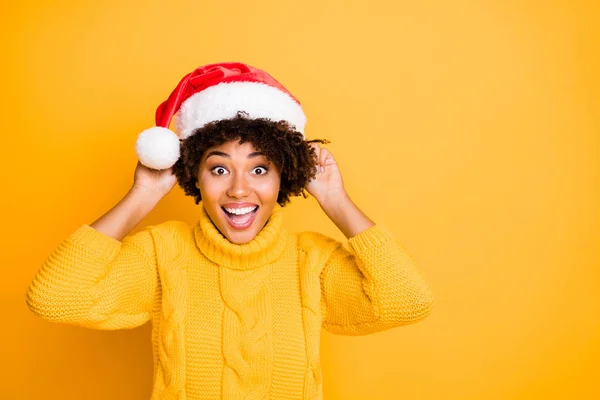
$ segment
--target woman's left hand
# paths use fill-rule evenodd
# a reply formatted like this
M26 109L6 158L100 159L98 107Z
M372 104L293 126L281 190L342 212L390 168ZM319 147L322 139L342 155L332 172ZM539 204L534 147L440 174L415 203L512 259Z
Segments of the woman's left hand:
M309 143L309 145L315 149L317 164L317 172L315 178L308 183L306 187L307 192L315 197L321 206L330 202L340 198L339 196L345 196L346 194L341 174L333 155L326 149L320 147L318 143Z

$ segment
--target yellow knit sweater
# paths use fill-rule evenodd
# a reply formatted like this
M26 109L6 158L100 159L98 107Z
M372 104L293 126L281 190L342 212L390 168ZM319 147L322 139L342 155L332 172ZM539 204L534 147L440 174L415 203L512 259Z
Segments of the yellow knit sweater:
M412 258L388 230L376 225L348 240L349 248L330 238L314 232L291 234L282 229L282 208L277 205L265 226L250 243L239 245L229 242L217 229L201 206L202 215L193 227L177 220L151 226L118 242L85 224L69 236L51 253L30 284L26 299L31 312L48 320L105 330L134 328L152 320L152 344L154 359L153 400L248 399L322 399L322 377L319 352L321 327L335 334L364 335L415 322L429 314L433 300L428 284L421 276Z

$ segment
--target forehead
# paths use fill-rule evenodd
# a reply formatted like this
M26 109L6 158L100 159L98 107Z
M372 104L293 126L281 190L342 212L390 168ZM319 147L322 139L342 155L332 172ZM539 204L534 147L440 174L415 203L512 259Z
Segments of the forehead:
M253 143L248 141L240 145L239 139L235 140L231 140L223 143L219 145L214 146L206 150L214 150L227 151L225 150L248 152L255 152L257 151Z
M248 142L240 143L238 138L237 140L232 140L209 148L205 150L202 159L205 160L212 154L217 153L222 156L226 156L221 153L224 153L232 158L248 158L249 155L252 155L252 158L259 157L267 157L256 148L252 142Z

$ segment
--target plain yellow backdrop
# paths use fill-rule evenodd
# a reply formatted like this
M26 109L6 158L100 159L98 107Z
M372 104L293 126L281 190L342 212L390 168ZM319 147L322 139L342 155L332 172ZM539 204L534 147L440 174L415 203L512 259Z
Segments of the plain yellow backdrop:
M90 223L116 203L129 189L136 161L133 145L139 132L153 125L154 111L184 75L203 63L240 60L270 72L301 100L308 116L307 137L331 139L330 150L337 158L350 196L375 221L389 226L415 258L434 289L437 304L431 316L419 323L363 337L321 335L325 400L417 399L600 399L600 75L600 4L596 1L338 1L162 1L114 0L102 1L24 1L1 4L2 60L1 232L2 304L0 399L148 399L151 390L152 366L149 324L130 331L105 332L49 323L32 315L25 305L25 289L42 262L59 242L83 223ZM286 211L286 227L292 231L310 229L343 239L313 199L296 198ZM169 194L139 227L174 219L195 222L200 210L178 187Z

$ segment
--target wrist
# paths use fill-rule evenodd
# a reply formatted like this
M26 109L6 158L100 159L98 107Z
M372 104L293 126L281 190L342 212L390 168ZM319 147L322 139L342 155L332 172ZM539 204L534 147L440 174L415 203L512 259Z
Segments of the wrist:
M162 190L157 188L153 188L137 184L131 186L128 192L128 195L136 196L142 198L150 199L158 201L167 194Z
M156 206L164 196L164 195L161 191L141 186L134 185L130 189L126 195L125 198L134 203L142 210L147 210L148 212Z
M357 235L375 224L375 223L366 216L356 205L345 191L341 191L338 193L331 193L327 200L320 204L324 212L348 239Z
M351 202L351 200L345 189L341 188L334 191L331 191L321 198L317 198L317 200L324 211L333 210L339 207L345 203Z

